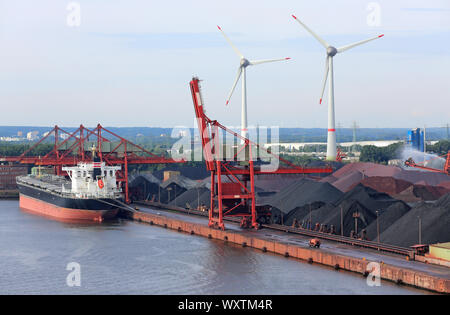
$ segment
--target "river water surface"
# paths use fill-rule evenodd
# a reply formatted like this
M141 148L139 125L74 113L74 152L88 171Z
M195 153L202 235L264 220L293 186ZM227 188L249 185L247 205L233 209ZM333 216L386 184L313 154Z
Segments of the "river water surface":
M362 276L315 265L310 265L296 260L224 243L161 228L119 219L108 223L92 224L63 223L25 212L19 209L17 200L2 200L0 204L0 294L423 294L427 292L384 282L378 287L369 287ZM67 286L66 279L69 273L66 268L70 262L79 263L81 270L81 286L73 287Z

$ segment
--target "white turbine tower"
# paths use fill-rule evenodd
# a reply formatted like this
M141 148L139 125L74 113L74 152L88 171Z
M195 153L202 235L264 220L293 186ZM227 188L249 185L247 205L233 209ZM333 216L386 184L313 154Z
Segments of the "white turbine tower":
M291 58L274 59L260 60L250 61L244 57L244 56L231 41L222 30L220 26L217 26L227 41L237 54L240 58L240 63L237 75L226 101L227 106L238 82L242 74L242 98L241 121L241 137L248 138L247 119L247 101L246 78L246 69L248 66L279 61L288 60Z
M314 37L325 47L327 55L326 60L324 81L323 83L320 100L321 105L327 79L329 80L328 115L328 125L327 148L327 160L334 161L336 160L336 138L335 119L334 96L333 62L333 57L338 53L340 53L352 48L384 36L384 34L372 38L336 48L330 45L299 20L295 15L291 16Z

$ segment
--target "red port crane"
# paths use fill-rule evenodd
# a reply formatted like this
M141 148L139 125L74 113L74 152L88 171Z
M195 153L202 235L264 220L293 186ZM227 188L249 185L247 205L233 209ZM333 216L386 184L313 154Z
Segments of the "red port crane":
M343 158L345 158L347 156L344 152L343 153L339 147L337 150L337 152L336 161L338 162L342 162Z
M432 168L422 165L424 163L420 163L418 164L411 158L407 159L404 164L409 167L412 167L421 169L429 171L441 173L445 174L450 175L450 151L448 151L448 153L444 155L434 158L445 158L445 162L444 167L445 168L441 169Z
M225 230L224 216L241 217L241 227L259 228L258 220L263 213L267 215L267 211L261 207L256 207L255 175L270 174L317 174L330 173L334 170L330 167L309 168L297 166L262 148L257 144L220 124L217 120L213 120L206 116L198 78L194 77L190 82L190 87L202 145L203 152L207 170L211 172L211 205L209 211L209 226ZM275 170L267 170L260 164L254 165L260 151L264 151L268 155L286 165ZM226 145L223 141L224 135L232 136L234 145L236 139L241 145L231 146L233 158L224 158L223 152ZM244 154L243 161L238 161L238 156Z
M63 175L62 166L75 165L79 162L90 162L93 158L93 148L95 148L100 159L108 165L121 165L122 169L117 174L118 181L122 184L125 194L125 201L129 204L128 173L128 165L133 164L154 164L181 163L185 161L176 161L172 159L156 155L107 129L98 124L96 128L91 130L82 125L73 132L68 132L57 126L56 126L35 144L18 156L0 157L0 162L14 162L24 164L28 164L54 166L56 175ZM52 137L54 135L54 142L53 149L44 156L29 156L29 153L39 145ZM60 135L63 135L64 140L60 141Z

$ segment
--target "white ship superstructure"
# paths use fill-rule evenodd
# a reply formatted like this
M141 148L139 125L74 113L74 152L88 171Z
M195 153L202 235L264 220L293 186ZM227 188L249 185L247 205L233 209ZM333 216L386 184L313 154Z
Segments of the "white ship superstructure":
M70 193L79 198L107 198L116 199L121 197L121 188L118 186L117 181L116 172L120 170L121 166L106 166L105 162L93 162L89 163L80 163L76 166L70 167L63 167L62 170L66 171L71 181L71 189L68 189L63 185L63 193Z

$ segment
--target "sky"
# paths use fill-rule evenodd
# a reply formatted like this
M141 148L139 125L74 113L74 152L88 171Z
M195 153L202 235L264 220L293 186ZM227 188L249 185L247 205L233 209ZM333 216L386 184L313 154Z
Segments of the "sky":
M446 0L381 0L377 1L355 0L278 1L268 0L225 1L191 0L156 1L122 0L0 0L0 125L71 126L85 125L161 127L194 126L194 112L188 84L194 74L202 80L202 91L208 116L230 126L239 126L241 109L241 90L238 86L228 106L225 102L239 66L239 59L217 29L218 24L249 60L290 57L289 61L247 67L248 125L314 128L327 128L327 95L319 106L326 53L324 48L290 16L294 14L329 43L337 47L381 34L385 37L336 55L334 60L336 123L349 128L355 120L361 128L440 127L450 122L450 2ZM73 18L74 4L79 6L79 26Z

